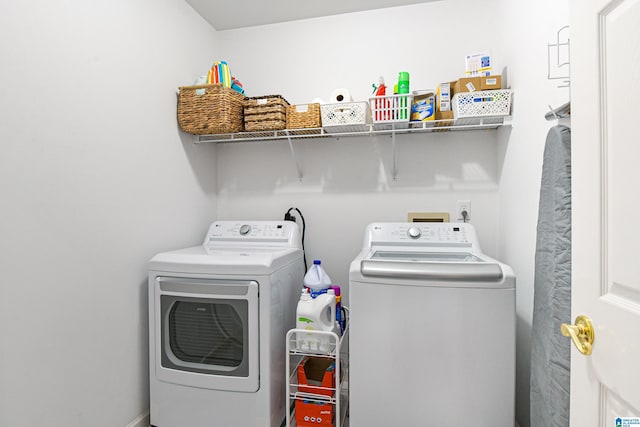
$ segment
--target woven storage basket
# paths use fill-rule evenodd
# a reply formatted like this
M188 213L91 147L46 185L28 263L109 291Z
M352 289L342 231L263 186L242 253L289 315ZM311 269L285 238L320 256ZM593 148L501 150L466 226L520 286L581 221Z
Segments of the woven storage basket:
M179 88L177 111L178 122L182 130L188 133L199 135L206 134L235 133L243 130L243 108L244 96L236 91L218 84L207 85L185 86Z
M266 96L246 98L244 102L244 122L246 131L280 130L286 128L286 107L290 104L281 95L269 95Z
M320 103L313 103L311 104L307 104L287 106L286 113L286 129L292 129L317 128L321 128L321 122Z

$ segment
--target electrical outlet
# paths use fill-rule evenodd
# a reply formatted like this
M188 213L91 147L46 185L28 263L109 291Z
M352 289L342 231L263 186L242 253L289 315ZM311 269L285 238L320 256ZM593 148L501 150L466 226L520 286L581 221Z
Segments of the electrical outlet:
M470 201L468 200L458 200L457 202L456 219L462 221L468 222L470 219ZM461 212L466 211L466 219Z

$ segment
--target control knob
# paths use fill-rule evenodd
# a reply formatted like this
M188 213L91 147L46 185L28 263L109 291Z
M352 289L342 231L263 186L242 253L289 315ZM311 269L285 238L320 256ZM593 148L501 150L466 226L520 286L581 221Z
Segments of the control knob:
M414 239L419 238L421 235L421 230L417 227L410 227L407 232L408 236Z
M251 230L251 226L247 224L245 224L241 226L239 231L240 233L240 235L247 235Z

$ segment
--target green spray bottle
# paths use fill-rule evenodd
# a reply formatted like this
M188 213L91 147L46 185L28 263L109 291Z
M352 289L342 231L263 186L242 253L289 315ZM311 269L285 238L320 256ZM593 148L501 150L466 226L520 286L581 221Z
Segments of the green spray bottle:
M409 93L409 73L405 71L400 71L398 79L398 94L400 95ZM408 107L409 109L408 101L408 97L401 96L398 103L399 111L399 119L408 119Z

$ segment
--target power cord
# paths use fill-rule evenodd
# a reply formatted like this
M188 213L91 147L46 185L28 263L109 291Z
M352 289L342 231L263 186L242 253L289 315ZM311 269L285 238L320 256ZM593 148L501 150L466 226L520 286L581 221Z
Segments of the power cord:
M466 210L462 210L461 213L462 219L463 217L463 222L466 223L467 221L468 216L468 212Z
M296 217L290 212L295 210L299 215L302 221L302 242L303 258L305 273L306 274L308 270L307 266L305 246L305 237L306 225L304 217L301 211L297 208L291 206L284 215L284 220L287 221L296 222Z

